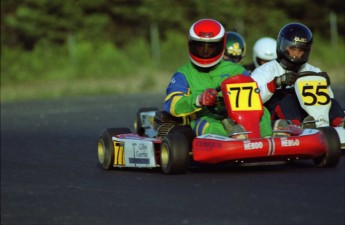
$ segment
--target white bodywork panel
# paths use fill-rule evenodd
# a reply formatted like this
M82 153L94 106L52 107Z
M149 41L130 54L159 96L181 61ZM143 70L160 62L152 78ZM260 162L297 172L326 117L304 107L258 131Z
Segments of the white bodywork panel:
M316 127L326 127L330 125L329 120L329 112L331 104L329 100L331 96L331 92L329 91L329 87L327 87L327 83L325 78L318 76L304 76L306 77L301 77L297 79L295 86L295 91L298 99L302 108L311 116L316 120ZM329 99L327 101L327 95Z
M149 139L145 140L146 139L122 139L114 137L112 138L114 145L114 167L130 167L151 168L157 166L156 162L155 157L154 143Z

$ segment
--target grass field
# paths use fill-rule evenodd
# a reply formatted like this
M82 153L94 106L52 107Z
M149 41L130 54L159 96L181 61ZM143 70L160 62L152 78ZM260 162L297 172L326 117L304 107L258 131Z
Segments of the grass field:
M67 80L38 80L21 82L17 84L13 83L1 86L1 102L9 102L19 100L26 100L54 98L58 98L74 96L90 96L108 94L129 94L136 93L155 92L163 94L165 93L165 88L169 82L172 74L165 72L155 76L141 76L122 78L91 78Z
M86 96L108 94L126 94L150 92L164 93L172 75L179 66L188 61L184 37L180 39L174 36L172 41L161 44L161 58L158 64L151 61L150 47L142 41L136 46L129 46L125 49L119 50L109 44L105 44L97 48L89 43L78 43L72 50L67 47L54 49L43 45L30 52L19 51L5 48L1 48L1 102L12 102L10 101L55 98L61 98L71 96ZM345 45L343 40L339 45L331 47L327 41L316 40L319 44L312 50L309 62L329 74L334 85L345 85ZM243 63L249 63L251 59L251 52L249 48Z
M53 80L27 81L16 84L14 83L1 86L1 102L6 102L20 100L45 99L50 98L59 98L73 96L89 96L107 94L124 94L156 92L161 94L165 94L165 89L169 82L173 72L170 73L165 71L151 76L145 75L137 76L133 76L125 78L91 78L67 80ZM330 74L333 85L345 85L345 79L344 68L340 67L335 69Z

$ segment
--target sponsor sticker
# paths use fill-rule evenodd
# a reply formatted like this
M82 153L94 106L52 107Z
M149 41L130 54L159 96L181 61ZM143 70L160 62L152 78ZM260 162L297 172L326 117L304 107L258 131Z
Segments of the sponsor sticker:
M298 146L300 145L300 141L297 139L293 139L281 138L281 146L286 147L294 146Z
M138 164L150 164L149 154L148 149L148 147L146 143L142 143L136 144L138 143L133 143L132 146L134 154L134 157L129 157L129 163Z
M203 142L199 141L199 143L198 141L196 145L199 149L200 148L204 150L207 150L212 151L214 147L215 148L222 148L222 143L220 142L213 142L207 141Z
M248 141L244 142L244 150L251 150L262 149L263 147L263 142L253 142Z
M129 158L129 163L136 164L150 164L150 160L147 158Z

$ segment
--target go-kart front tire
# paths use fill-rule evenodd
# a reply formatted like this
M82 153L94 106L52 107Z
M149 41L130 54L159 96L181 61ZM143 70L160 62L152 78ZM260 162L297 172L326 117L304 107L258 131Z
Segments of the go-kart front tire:
M335 167L338 163L341 157L341 146L339 137L337 131L332 127L319 127L321 128L317 128L322 132L325 139L326 145L326 153L313 159L314 162L317 167Z
M162 140L160 158L162 172L166 174L181 174L186 172L188 166L189 158L189 144L187 139L184 134L172 133L174 134L169 134Z
M128 128L109 128L104 130L103 130L100 135L98 141L98 158L100 163L105 170L111 169L114 163L114 147L113 143L112 138L115 135L122 134L131 133L130 129Z

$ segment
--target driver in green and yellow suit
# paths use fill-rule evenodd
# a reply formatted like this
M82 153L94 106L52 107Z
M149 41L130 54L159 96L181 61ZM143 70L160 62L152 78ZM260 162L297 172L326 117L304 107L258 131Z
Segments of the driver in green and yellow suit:
M204 134L215 134L225 136L230 136L229 131L225 129L221 116L210 112L205 106L215 106L218 93L215 89L227 78L239 74L250 75L242 66L229 61L222 60L225 47L225 32L223 27L218 21L211 19L201 19L193 24L190 29L188 45L189 49L190 62L184 65L177 70L173 76L167 88L167 93L164 104L164 110L177 117L184 117L189 118L191 127L197 136ZM272 130L269 111L265 108L263 116L260 121L260 132L262 137L272 136Z

